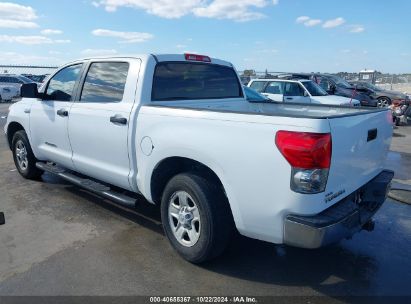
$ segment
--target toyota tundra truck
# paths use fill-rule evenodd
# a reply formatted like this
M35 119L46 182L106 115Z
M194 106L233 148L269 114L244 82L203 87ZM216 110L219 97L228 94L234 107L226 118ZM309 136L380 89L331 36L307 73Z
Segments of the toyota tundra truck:
M52 74L39 90L36 84L24 84L21 90L22 100L10 106L5 131L17 170L24 178L37 179L46 171L122 206L133 207L144 199L160 206L164 231L171 244L183 258L193 263L200 263L221 255L235 231L245 236L269 242L307 248L318 248L351 236L362 229L372 230L372 217L385 201L394 172L383 169L392 136L392 118L389 110L336 106L266 102L250 102L246 99L238 74L231 63L206 56L193 54L161 55L149 54L131 57L89 58L69 63Z

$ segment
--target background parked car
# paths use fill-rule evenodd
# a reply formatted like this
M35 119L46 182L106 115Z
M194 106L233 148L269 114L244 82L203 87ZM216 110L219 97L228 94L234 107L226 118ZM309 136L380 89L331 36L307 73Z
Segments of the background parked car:
M277 78L271 79L255 79L251 80L248 86L272 100L278 102L324 104L350 106L360 106L360 102L353 98L349 98L341 96L331 96L317 84L311 80L303 79L293 79L293 80Z
M368 106L377 107L377 101L367 94L367 90L356 89L356 87L350 84L344 79L338 76L330 74L312 73L307 74L303 73L298 74L292 73L294 74L279 75L279 78L292 79L308 79L312 80L321 86L328 94L333 95L341 96L349 98L353 98L360 101L362 106Z
M0 74L0 85L2 85L12 90L12 92L16 92L15 98L16 97L20 96L20 88L22 84L33 83L37 83L32 80L26 77L21 75L9 74Z
M43 83L43 82L45 79L49 74L38 75L28 74L22 74L22 76L24 76L30 79L35 82L39 83Z
M8 102L13 100L13 98L19 97L20 92L19 88L14 87L16 86L2 85L0 83L0 102Z
M409 101L409 97L405 94L400 92L390 90L386 90L378 87L368 82L362 81L354 81L349 83L353 86L358 90L365 90L372 98L377 100L378 107L387 107L392 104L394 100L397 102L404 102Z

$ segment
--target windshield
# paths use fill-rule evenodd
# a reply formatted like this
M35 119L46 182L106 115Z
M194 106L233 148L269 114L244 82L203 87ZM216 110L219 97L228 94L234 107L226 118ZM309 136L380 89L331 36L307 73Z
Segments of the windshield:
M254 90L254 89L244 86L244 90L246 97L247 101L252 102L264 102L268 101L268 98Z
M357 83L364 86L365 87L375 91L381 91L381 88L379 88L376 86L372 84L367 82L362 82L364 83Z
M317 84L312 81L302 81L302 83L312 96L324 96L328 95L326 91L321 87Z
M332 75L334 76L328 76L337 84L335 85L343 87L346 88L352 88L352 86L344 79L340 77L336 76Z

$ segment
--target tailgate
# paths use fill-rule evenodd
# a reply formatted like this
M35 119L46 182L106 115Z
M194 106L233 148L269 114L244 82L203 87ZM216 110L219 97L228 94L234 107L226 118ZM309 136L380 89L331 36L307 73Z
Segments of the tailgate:
M332 137L332 155L329 176L325 193L330 202L335 202L339 199L332 199L337 197L341 198L352 193L380 173L384 166L391 141L392 133L392 122L391 113L388 111L382 111L370 112L352 116L338 117L329 119L330 126Z

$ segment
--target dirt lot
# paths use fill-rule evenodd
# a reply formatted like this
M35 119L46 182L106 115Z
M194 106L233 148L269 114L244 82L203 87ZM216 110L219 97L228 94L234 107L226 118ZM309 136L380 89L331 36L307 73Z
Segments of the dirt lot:
M46 174L43 182L26 181L16 171L4 136L0 136L0 210L6 213L6 225L0 227L0 295L218 295L321 295L331 297L327 302L340 295L411 295L410 283L411 279L411 206L388 200L377 214L375 231L371 233L363 232L332 247L312 251L274 245L241 237L235 239L225 255L217 260L201 266L194 266L182 260L171 248L162 232L158 209L143 202L136 211L123 209ZM396 170L396 179L411 181L411 126L397 128L386 167ZM4 116L8 105L0 104L0 116ZM5 120L0 118L0 127L4 126Z

